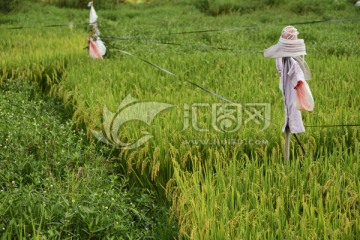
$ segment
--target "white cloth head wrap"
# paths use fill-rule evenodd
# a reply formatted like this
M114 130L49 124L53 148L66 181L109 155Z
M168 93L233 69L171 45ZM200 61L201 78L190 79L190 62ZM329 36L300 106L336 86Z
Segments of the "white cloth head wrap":
M264 51L264 56L268 58L273 58L292 57L302 56L306 55L306 50L305 46L304 41L303 39L290 40L282 38L280 38L278 43L277 44L272 46Z
M305 75L305 80L311 79L311 73L309 68L307 64L304 59L304 55L306 55L306 49L305 44L303 39L297 39L297 36L299 33L295 27L291 26L288 26L283 29L282 34L277 44L274 45L265 50L264 51L264 56L268 58L276 58L293 57L299 64Z

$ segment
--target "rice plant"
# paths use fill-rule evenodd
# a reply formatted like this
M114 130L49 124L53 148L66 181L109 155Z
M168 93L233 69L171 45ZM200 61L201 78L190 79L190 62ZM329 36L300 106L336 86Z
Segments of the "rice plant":
M235 239L268 238L272 239L343 238L350 239L359 234L359 132L358 127L359 121L359 73L358 62L360 42L356 36L359 32L358 13L350 1L324 1L313 3L306 1L257 1L261 6L231 1L183 1L179 2L159 1L139 6L124 5L119 9L98 9L100 31L108 50L104 61L95 61L89 58L85 49L87 33L85 26L71 29L8 30L9 25L1 26L5 33L1 53L2 79L16 79L20 76L41 83L44 90L73 108L72 120L80 127L86 128L88 138L96 141L91 130L102 131L104 118L104 105L111 112L116 113L121 102L128 96L141 102L167 103L175 106L158 114L149 125L139 121L130 121L122 126L116 134L121 141L129 143L141 137L142 131L151 134L152 138L139 148L133 149L112 148L111 159L121 166L121 173L129 177L130 181L154 190L172 202L172 211L179 224L179 239ZM307 61L312 72L312 79L309 83L315 99L315 110L311 113L302 113L307 132L299 136L302 147L292 139L290 164L282 163L284 138L281 129L284 119L283 104L278 85L278 74L273 61L263 57L262 50L277 42L281 29L288 24L295 24L307 46ZM227 109L222 100L188 82L203 86L237 104L226 106L239 114L235 118L218 118L218 113ZM73 10L78 16L79 21L86 21L88 12L81 10ZM208 14L202 7L211 3L217 14ZM154 68L149 62L172 72L174 76ZM254 115L255 111L264 113L269 109L269 115ZM133 56L127 55L120 51L130 52ZM227 5L224 11L216 10Z

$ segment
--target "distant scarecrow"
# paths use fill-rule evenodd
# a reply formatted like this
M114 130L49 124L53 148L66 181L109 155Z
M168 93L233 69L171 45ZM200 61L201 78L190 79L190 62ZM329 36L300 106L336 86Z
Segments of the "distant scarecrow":
M304 55L306 55L306 51L304 41L303 39L298 39L297 36L299 33L295 27L291 26L288 26L283 29L279 40L277 44L272 46L264 51L264 56L268 58L276 58L276 65L280 78L280 82L279 87L282 92L283 96L285 111L285 122L281 130L286 133L285 152L285 160L287 160L289 156L289 138L290 133L301 133L306 131L303 124L300 110L312 111L314 107L314 101L309 87L306 81L307 80L311 79L311 74L309 68L304 59Z
M99 36L100 34L97 24L97 21L98 17L95 10L93 6L93 1L88 2L88 7L90 7L89 25L92 27L92 36L88 36L88 43L89 55L94 59L98 58L102 59L106 52L106 48Z

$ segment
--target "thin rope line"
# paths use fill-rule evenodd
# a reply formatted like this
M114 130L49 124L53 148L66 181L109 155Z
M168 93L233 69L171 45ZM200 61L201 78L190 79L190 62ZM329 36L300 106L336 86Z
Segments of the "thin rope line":
M71 23L67 23L69 24L55 24L47 25L35 26L37 25L29 26L24 26L12 27L6 28L11 30L24 29L39 28L43 28L60 27L70 27L81 26L88 25L88 23L81 23L77 24Z
M301 25L314 24L328 22L336 22L353 21L359 21L360 19L360 18L341 18L343 19L338 19L322 20L315 21L299 22L292 23L289 25Z
M268 28L279 25L281 24L277 24L277 25L253 25L238 27L231 28L215 29L210 29L198 30L178 32L169 33L170 35L189 34L199 33L214 32L237 31L245 30L249 29ZM318 20L313 21L301 22L297 22L286 24L284 25L306 25L322 23L335 23L349 21L360 21L360 18L342 18L340 19ZM62 27L71 25L69 24L53 24L52 25L40 26L26 26L10 27L6 29L15 29L34 28L57 27ZM137 35L121 37L108 37L108 39L117 40L127 40L137 38L147 38L151 36L157 36L154 34L151 34L147 35ZM44 22L49 22L49 20L40 21L34 20L32 21L35 22L40 22L46 23ZM70 24L72 25L72 26L89 24L87 23L84 23L80 24Z
M190 45L177 43L171 42L167 42L149 41L144 41L144 43L156 44L161 45L169 45L173 46L190 47L201 49L212 49L224 51L240 52L252 54L261 54L264 52L259 50L241 49L231 48L223 47L219 47L208 45ZM112 38L100 38L105 41L110 40L112 40Z
M300 146L304 155L306 154L305 150L302 145L296 134L293 134L297 142Z
M310 128L317 128L324 127L322 128L333 127L359 127L360 125L360 124L335 124L333 125L305 125L305 127Z
M122 53L136 58L158 69L164 72L173 76L177 77L177 75L161 67L146 60L142 58L136 56L126 51L117 48L113 48L116 50ZM209 93L218 98L230 103L234 103L234 102L208 89L198 84L188 80L184 80L187 82Z
M304 126L307 127L320 127L324 128L329 127L359 127L360 125L360 124L337 124L333 125L316 125ZM300 146L304 155L306 154L305 149L304 150L303 146L300 141L296 134L293 134L297 142Z
M177 77L178 76L174 73L170 72L170 71L159 66L149 61L142 58L138 57L133 54L123 50L122 49L114 48L116 50L122 53L136 58L160 70L175 77ZM228 99L204 87L198 84L188 80L184 80L187 82L211 94L216 97L229 103L236 104L235 102ZM305 125L305 127L314 127L312 128L319 127L355 127L360 126L360 124L335 124L333 125ZM297 140L300 146L301 144L300 142L297 138Z
M360 18L343 18L341 19L319 20L303 22L298 22L282 24L270 25L254 25L239 27L230 28L216 29L210 29L200 30L188 31L178 32L168 33L168 35L190 34L198 33L215 32L236 31L251 29L268 28L281 25L281 26L286 25L306 25L322 23L335 23L349 21L360 21ZM116 40L127 40L143 38L148 38L152 36L166 35L164 34L150 34L148 35L138 35L119 37L106 37L103 39Z

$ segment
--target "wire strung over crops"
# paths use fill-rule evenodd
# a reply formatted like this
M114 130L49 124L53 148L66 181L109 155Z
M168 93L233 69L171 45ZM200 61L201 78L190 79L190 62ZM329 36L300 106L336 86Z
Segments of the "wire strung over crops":
M263 29L286 25L309 25L327 23L353 22L360 21L360 18L350 17L352 18L342 18L323 20L316 20L300 22L286 23L267 25L249 25L229 28L207 29L203 29L188 31L184 31L172 32L164 34L160 33L125 36L116 36L102 37L101 39L107 42L116 41L143 40L147 43L161 45L168 45L186 47L191 47L200 49L229 51L252 54L262 54L263 50L241 49L225 47L220 47L208 45L198 45L184 44L168 41L155 41L151 40L147 41L146 40L153 37L158 37L164 35L182 35L189 34L212 33L219 33L231 31L242 31L252 29ZM9 30L16 30L36 28L45 28L68 27L71 29L77 27L83 27L88 25L90 23L81 23L83 22L75 23L72 22L68 23L57 23L42 25L43 23L55 22L55 20L27 20L27 22L37 22L42 24L38 25L25 25L12 27L8 27ZM147 64L177 78L177 75L145 59L138 57L133 54L118 48L112 48L116 51L136 58ZM305 125L305 127L315 128L350 127L359 127L360 124L344 123L346 124L318 125ZM199 88L228 103L234 103L234 102L200 85L188 80L185 81Z
M204 29L189 31L172 32L165 34L168 35L192 34L201 33L215 32L238 31L242 31L250 29L260 29L271 28L279 26L288 25L307 25L323 23L336 23L352 21L360 21L360 18L338 18L340 19L319 20L307 21L303 22L283 23L276 24L270 25L252 25L235 27L231 28L209 29ZM27 25L14 27L10 27L7 29L12 29L17 30L15 29L32 28L38 28L61 27L77 26L81 27L85 26L89 23L75 23L69 22L71 23L63 23L44 25ZM146 35L146 34L127 36L115 36L103 37L103 39L112 40L126 40L146 38L163 35L165 35L161 33L151 34ZM37 22L45 23L49 21L43 21L33 20Z
M360 18L341 18L341 19L319 20L301 22L287 23L283 23L272 25L252 25L236 27L232 28L210 29L205 29L189 31L185 31L169 33L166 35L171 35L192 34L203 33L214 32L218 32L218 33L230 31L242 31L252 29L260 29L271 28L279 26L290 25L307 25L323 23L337 23L351 21L360 21ZM136 35L130 36L108 37L104 37L104 39L111 40L123 40L140 39L153 37L161 35L162 34L151 34L147 35Z

